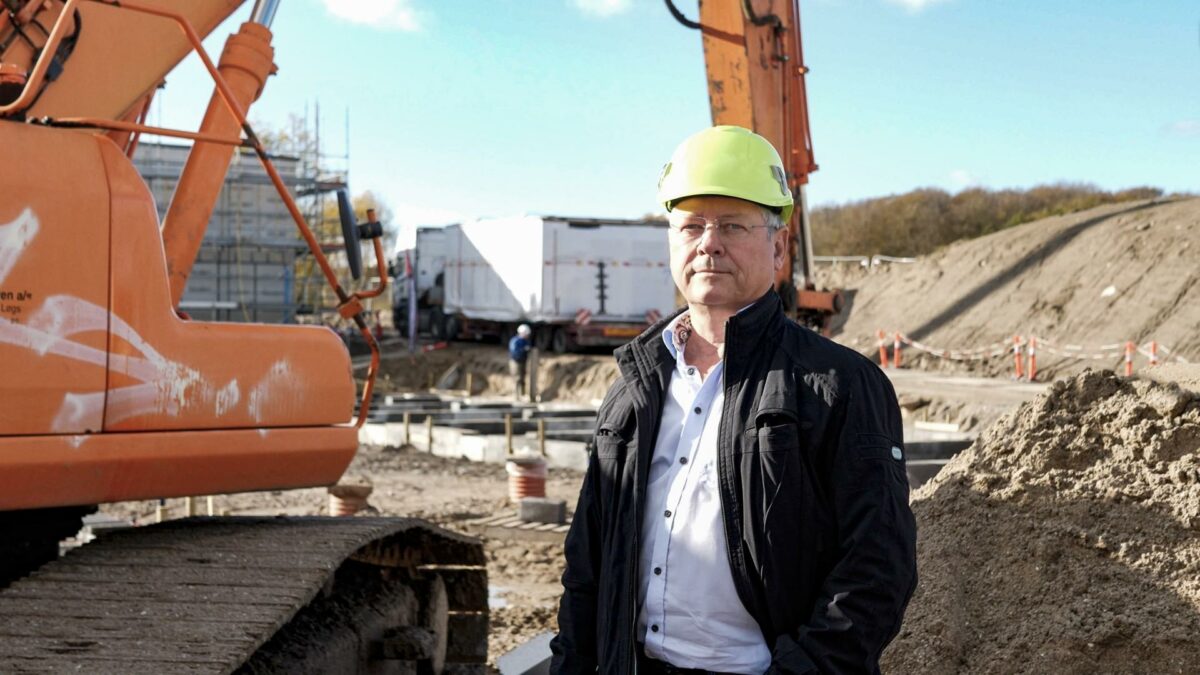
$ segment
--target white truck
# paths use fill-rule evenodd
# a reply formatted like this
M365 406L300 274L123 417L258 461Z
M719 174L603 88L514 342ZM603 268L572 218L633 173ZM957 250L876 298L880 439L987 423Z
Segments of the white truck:
M430 330L452 338L477 339L497 337L506 342L521 322L533 327L536 347L561 352L592 346L618 346L643 331L650 323L674 311L676 291L669 271L669 255L665 222L547 216L524 216L476 220L446 227L445 291L440 330Z
M441 312L444 296L443 274L446 262L449 238L445 229L441 227L421 227L416 230L414 247L398 252L393 261L393 321L395 329L402 335L406 335L410 313L409 308L410 298L415 298L418 332L431 333L438 339L445 337L440 331L444 325L443 321L433 322L430 317L441 319ZM415 289L410 288L410 281L415 284Z

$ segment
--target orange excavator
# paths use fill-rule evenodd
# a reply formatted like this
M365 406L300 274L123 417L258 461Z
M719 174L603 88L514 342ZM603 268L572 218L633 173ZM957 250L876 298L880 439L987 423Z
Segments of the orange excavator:
M245 116L274 68L270 26L277 2L260 0L214 64L200 43L242 0L3 0L0 47L0 587L0 671L173 672L185 669L325 672L407 665L425 670L481 671L486 658L486 575L480 542L409 519L189 519L112 534L55 561L59 540L80 528L80 518L97 503L335 484L353 457L371 396L379 352L362 314L362 300L382 292L384 283L355 293L342 286ZM347 351L335 333L323 327L193 322L177 309L232 157L239 146L254 149L338 298L340 315L357 324L374 355L354 419L356 388ZM195 49L215 82L212 99L198 132L153 128L145 124L151 97L168 72ZM142 133L190 139L194 144L161 228L153 198L130 160ZM343 230L355 254L362 234L383 258L378 223L357 224L343 207Z
M250 20L229 37L216 64L200 42L244 0L0 0L0 673L28 670L103 672L483 672L486 657L487 586L481 542L415 520L400 518L190 518L110 533L57 559L59 540L74 533L93 505L120 501L331 485L337 481L356 452L358 427L367 419L379 351L362 314L362 300L383 292L387 280L356 292L341 284L246 117L274 68L270 27L278 0L256 0ZM241 147L256 153L336 296L340 315L358 326L373 356L362 387L356 386L344 344L325 327L192 322L178 306L233 153ZM781 148L797 195L812 171L795 0L704 1L697 26L703 33L714 121L754 128ZM146 122L151 99L170 71L190 52L197 51L215 86L202 126L195 131L150 127ZM131 162L142 134L188 139L194 146L160 227L153 198ZM806 210L797 208L792 269L779 283L801 317L826 317L836 309L836 296L812 291ZM344 193L339 199L349 262L356 273L360 238L369 240L384 271L379 223L356 223Z

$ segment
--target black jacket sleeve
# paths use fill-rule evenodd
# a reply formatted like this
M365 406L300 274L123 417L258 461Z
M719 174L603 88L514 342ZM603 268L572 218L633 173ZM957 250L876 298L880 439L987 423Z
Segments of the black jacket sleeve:
M838 560L824 581L807 623L777 639L769 673L879 673L879 655L899 630L904 611L916 584L916 524L909 505L899 408L890 381L872 364L867 364L847 378L841 413L831 417L832 455L832 497L838 535Z
M562 579L564 590L558 614L559 632L550 644L553 655L550 672L556 674L594 673L597 669L597 647L596 643L598 578L600 567L600 531L596 484L599 468L596 454L593 449L589 454L589 464L571 525L565 541L566 566Z

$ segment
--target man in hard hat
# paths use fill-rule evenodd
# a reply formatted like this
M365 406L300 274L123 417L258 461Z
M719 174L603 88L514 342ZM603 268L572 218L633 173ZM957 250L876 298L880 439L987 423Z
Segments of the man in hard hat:
M599 410L593 450L565 547L566 565L552 673L878 673L880 653L896 633L916 582L915 523L909 507L900 414L891 384L873 363L787 319L772 283L785 260L793 201L778 154L766 139L740 127L720 126L685 139L662 171L658 195L669 214L670 271L688 306L615 352L621 373Z
M510 374L514 379L514 397L519 400L525 396L526 386L526 366L528 358L528 354L532 347L531 338L531 328L526 324L521 324L517 329L516 334L509 341L508 345Z

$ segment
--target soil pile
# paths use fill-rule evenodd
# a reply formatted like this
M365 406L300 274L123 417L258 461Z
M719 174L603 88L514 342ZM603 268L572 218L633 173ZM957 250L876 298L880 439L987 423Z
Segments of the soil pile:
M1120 379L1110 372L1089 372L1055 383L1047 393L1001 420L914 495L913 507L919 524L918 556L921 580L900 634L884 656L885 673L1083 673L1106 672L1169 673L1194 672L1200 645L1200 395L1172 383ZM1199 381L1200 370L1193 368L1191 382Z
M467 389L469 372L472 395L512 395L513 381L508 371L507 351L496 345L478 345L456 343L447 348L410 356L405 353L394 352L386 354L381 366L380 391L406 390L411 391L429 389L436 385L446 389ZM557 401L589 405L602 400L612 382L619 376L619 370L611 354L543 354L539 355L538 386L544 401Z
M1104 206L1083 212L1040 220L975 239L956 243L911 264L883 264L864 275L856 265L817 268L821 284L846 288L849 311L835 338L874 357L876 330L899 331L934 348L961 350L1011 342L1013 336L1034 334L1059 344L1093 347L1133 341L1140 345L1153 339L1194 361L1200 360L1200 266L1194 264L1200 252L1200 198L1174 201L1147 201ZM922 355L910 348L904 354L905 362L929 369L1007 376L1013 368L1011 353L981 361L951 361ZM1088 367L1118 368L1123 361L1119 350L1099 361L1063 360L1044 347L1038 349L1038 366L1048 376L1077 373ZM1139 370L1147 361L1140 355L1135 359Z

